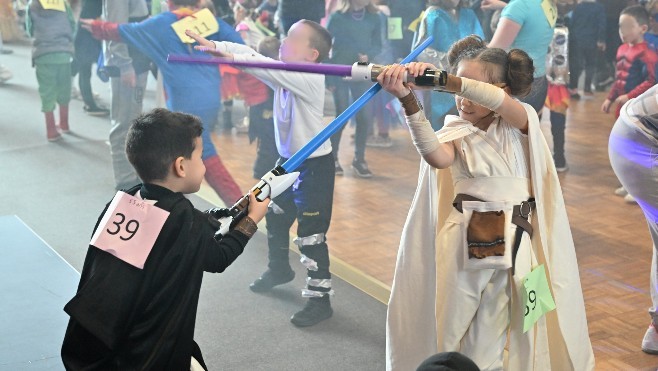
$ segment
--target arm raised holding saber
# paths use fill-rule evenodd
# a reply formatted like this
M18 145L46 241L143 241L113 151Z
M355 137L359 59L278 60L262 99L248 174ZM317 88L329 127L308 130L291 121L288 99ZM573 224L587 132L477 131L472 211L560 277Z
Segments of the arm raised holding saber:
M238 67L273 69L321 74L331 74L375 81L377 77L384 71L384 66L364 64L356 64L352 66L329 65L316 63L285 63L272 60L254 61L256 62L235 61L232 54L226 49L217 48L218 45L188 30L186 34L195 40L198 44L195 49L205 51L219 58L192 58L184 56L168 56L169 63L233 64ZM381 88L380 84L375 84L300 149L293 154L289 159L266 174L261 179L251 190L258 201L262 202L268 198L273 199L293 184L299 175L295 170L368 102ZM221 225L217 235L224 235L238 221L243 217L248 205L249 200L246 196L237 201L229 210L217 215ZM407 79L413 79L414 85L423 86L443 86L447 80L447 74L443 71L428 70L421 76L414 77L413 74L407 74ZM412 61L434 40L431 36L401 62L408 63ZM246 52L254 50L242 46Z

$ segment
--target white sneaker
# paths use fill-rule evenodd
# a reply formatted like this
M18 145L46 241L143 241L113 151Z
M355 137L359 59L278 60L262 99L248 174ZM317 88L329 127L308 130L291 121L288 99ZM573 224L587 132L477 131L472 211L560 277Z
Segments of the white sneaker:
M3 65L0 65L0 84L5 82L13 77L13 75L10 70Z
M629 193L623 188L625 187L618 187L614 192L615 195L622 197L626 196Z
M624 197L625 202L631 204L636 204L637 202L633 196L629 194L627 194Z
M654 354L658 355L658 334L652 322L647 330L644 336L642 343L642 351L649 354Z

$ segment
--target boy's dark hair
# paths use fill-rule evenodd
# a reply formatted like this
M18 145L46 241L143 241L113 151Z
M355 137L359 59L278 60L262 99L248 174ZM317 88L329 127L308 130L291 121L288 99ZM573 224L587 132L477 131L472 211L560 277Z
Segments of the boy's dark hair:
M171 0L174 5L186 7L195 7L199 4L199 0Z
M512 49L508 52L499 48L488 48L486 43L478 35L470 35L454 43L448 51L448 60L453 74L456 73L460 62L466 60L470 60L480 62L485 65L485 71L490 83L504 83L510 90L511 95L519 97L523 97L529 94L533 81L534 67L533 62L527 53L520 49Z
M280 44L280 42L278 38L274 36L269 36L262 39L258 44L257 48L258 53L270 58L274 59L278 59Z
M195 116L178 112L174 112L161 108L157 108L149 112L141 115L133 121L126 138L126 154L130 162L143 182L149 182L166 179L173 162L179 157L190 158L195 148L195 139L200 137L203 129L200 119Z
M622 14L630 15L637 21L640 26L645 25L649 26L650 20L650 15L646 8L640 5L633 5L635 6L630 6L623 9L621 13Z
M332 46L332 35L324 27L317 23L313 21L303 19L298 22L299 23L309 26L313 31L312 35L310 39L310 46L318 51L319 55L315 62L320 62L326 59L328 56Z

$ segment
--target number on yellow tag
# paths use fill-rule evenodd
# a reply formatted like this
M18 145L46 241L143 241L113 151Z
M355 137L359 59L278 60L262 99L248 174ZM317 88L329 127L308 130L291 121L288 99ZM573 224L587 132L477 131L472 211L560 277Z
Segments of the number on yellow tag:
M49 10L55 10L64 12L66 11L65 0L39 0L43 8Z
M557 19L557 9L556 7L551 0L543 0L541 4L542 8L547 19L552 29L553 27L554 29Z
M189 44L194 43L194 40L185 34L185 30L190 30L198 34L203 37L206 37L219 31L219 25L215 17L209 9L206 8L199 11L176 22L171 25L176 34L183 43L187 43Z

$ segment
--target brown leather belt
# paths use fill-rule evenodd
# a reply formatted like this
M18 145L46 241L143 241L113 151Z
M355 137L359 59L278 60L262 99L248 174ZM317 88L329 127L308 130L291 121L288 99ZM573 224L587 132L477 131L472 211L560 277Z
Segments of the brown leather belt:
M521 242L523 232L526 231L531 238L533 233L533 228L531 224L528 220L529 215L531 211L536 209L536 203L534 198L531 198L526 201L522 201L519 205L513 205L513 213L511 222L517 226L513 248L512 263L512 274L514 274L514 268L516 256ZM466 201L487 202L485 201L470 195L460 193L456 195L455 199L453 201L453 205L458 212L463 213L462 202Z

